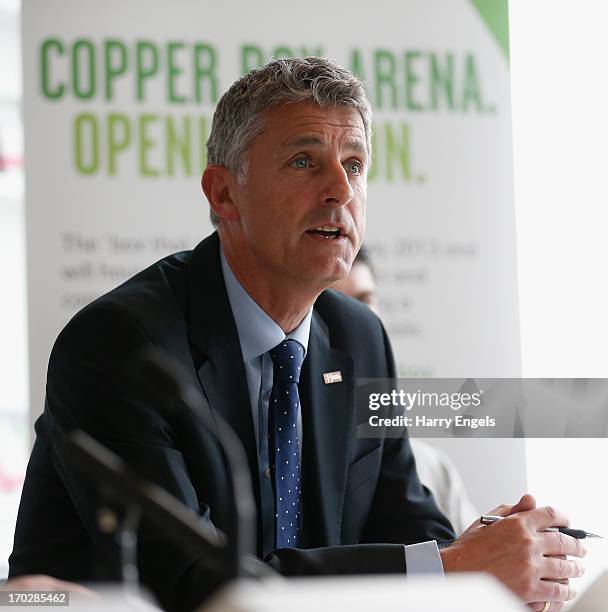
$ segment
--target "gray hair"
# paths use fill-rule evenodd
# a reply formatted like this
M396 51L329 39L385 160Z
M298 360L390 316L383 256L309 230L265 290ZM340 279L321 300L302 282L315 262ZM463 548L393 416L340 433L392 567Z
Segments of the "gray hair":
M222 97L215 110L210 137L207 143L207 163L225 167L235 174L241 184L246 183L248 167L247 154L252 141L264 131L264 122L261 112L269 107L285 103L312 102L320 106L346 106L358 110L363 121L368 151L371 152L371 106L361 81L350 72L329 59L314 57L287 59L277 59L260 68L254 69L236 81ZM217 226L219 219L211 209L210 218L213 225Z

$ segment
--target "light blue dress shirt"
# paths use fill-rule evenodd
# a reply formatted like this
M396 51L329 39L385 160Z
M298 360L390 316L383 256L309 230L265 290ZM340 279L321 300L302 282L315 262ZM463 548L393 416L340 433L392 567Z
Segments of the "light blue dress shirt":
M268 498L268 490L271 490L269 460L267 438L267 420L269 399L273 382L273 372L272 361L268 352L286 338L294 339L302 345L306 356L309 338L312 314L312 307L307 313L299 325L289 334L285 334L281 327L261 309L236 278L221 249L221 265L229 301L237 329L245 370L258 452L262 488L262 505ZM425 573L443 574L443 568L436 542L430 541L417 544L405 546L405 554L407 571L409 575ZM301 454L303 436L301 410L301 405L298 415L298 430ZM274 516L274 510L270 514L262 509L262 521ZM267 529L270 525L262 525Z

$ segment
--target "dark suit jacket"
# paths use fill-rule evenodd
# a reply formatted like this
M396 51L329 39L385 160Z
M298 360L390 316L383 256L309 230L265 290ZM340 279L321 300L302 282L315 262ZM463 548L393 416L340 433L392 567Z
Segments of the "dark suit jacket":
M39 572L74 581L91 580L96 541L94 492L64 452L61 433L78 426L127 460L134 469L159 484L192 509L222 529L229 530L227 479L222 454L191 411L180 409L169 411L157 409L150 393L132 373L142 349L161 349L180 362L193 384L205 395L211 411L221 414L237 433L247 453L258 511L260 504L260 476L247 387L240 346L219 264L219 238L214 233L191 252L178 253L160 261L80 311L58 336L49 363L45 409L36 424L37 437L27 472L10 563L10 576ZM408 439L358 439L355 432L354 384L357 378L394 377L394 362L381 322L364 305L328 290L315 303L308 351L299 385L303 420L303 484L301 549L268 552L258 523L257 554L284 574L405 572L403 544L433 539L443 542L453 539L452 528L418 478ZM180 550L168 536L144 523L139 534L140 577L169 609L190 609L226 579L222 572L209 570L204 560ZM321 374L341 370L343 382L325 386Z

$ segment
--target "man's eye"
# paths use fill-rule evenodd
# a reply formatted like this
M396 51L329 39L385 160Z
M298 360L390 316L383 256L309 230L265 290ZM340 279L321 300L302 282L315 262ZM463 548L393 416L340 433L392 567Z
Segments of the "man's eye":
M346 164L346 167L347 171L353 174L361 174L362 170L362 166L361 163L352 161Z
M292 167L299 168L306 168L310 165L310 160L307 158L298 158L291 162Z

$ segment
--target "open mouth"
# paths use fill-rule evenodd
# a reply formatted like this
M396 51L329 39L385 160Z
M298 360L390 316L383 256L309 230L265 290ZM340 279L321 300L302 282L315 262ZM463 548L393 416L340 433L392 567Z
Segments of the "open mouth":
M327 239L335 239L345 235L340 228L331 226L327 226L319 226L311 230L308 230L307 233L311 235L315 235Z

